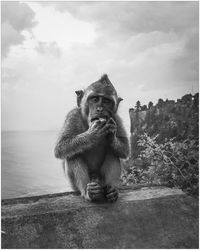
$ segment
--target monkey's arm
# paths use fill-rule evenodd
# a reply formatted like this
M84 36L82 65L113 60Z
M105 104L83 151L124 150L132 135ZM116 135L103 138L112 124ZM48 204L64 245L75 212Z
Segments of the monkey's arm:
M111 150L114 154L120 158L127 158L129 154L129 143L127 135L122 123L121 119L118 117L116 117L117 130L116 134L113 134L110 138L110 146Z
M119 137L115 135L114 135L111 142L110 147L113 153L120 158L127 158L129 154L129 146L128 139L123 137Z
M55 151L55 157L58 158L62 159L71 158L76 155L80 154L93 147L96 142L96 139L91 136L89 132L85 129L81 115L79 109L74 109L67 115L63 128L63 129L60 135L54 151Z

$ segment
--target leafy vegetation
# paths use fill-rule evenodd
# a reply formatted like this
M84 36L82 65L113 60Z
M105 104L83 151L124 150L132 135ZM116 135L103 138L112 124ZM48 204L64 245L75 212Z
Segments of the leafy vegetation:
M131 156L124 164L124 169L122 177L122 181L127 184L143 184L147 183L156 184L164 184L171 187L176 186L193 195L198 195L198 182L199 150L198 119L198 102L199 95L186 95L176 102L167 100L164 102L161 98L155 106L151 103L147 106L141 106L139 100L136 104L136 109L130 109L131 125Z

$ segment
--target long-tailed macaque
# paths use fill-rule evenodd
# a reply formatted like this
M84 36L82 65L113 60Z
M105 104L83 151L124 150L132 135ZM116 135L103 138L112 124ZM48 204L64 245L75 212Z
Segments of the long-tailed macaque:
M128 139L120 118L117 114L118 106L122 98L118 97L116 90L108 78L106 74L101 77L101 79L93 83L84 91L76 91L77 97L77 107L69 112L66 118L62 132L55 148L55 155L56 157L64 160L64 167L65 171L68 175L74 190L80 191L81 195L87 199L92 201L96 201L106 199L111 202L117 201L118 195L117 185L119 181L121 172L120 158L126 158L129 153L129 148Z

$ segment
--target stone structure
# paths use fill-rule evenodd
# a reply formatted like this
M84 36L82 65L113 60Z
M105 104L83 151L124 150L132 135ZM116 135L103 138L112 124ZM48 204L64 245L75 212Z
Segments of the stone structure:
M73 193L58 194L35 197L31 197L7 200L2 200L2 248L89 248L198 248L198 200L186 195L178 189L171 189L164 187L151 187L137 190L121 190L119 200L115 203L111 204L107 203L90 203Z

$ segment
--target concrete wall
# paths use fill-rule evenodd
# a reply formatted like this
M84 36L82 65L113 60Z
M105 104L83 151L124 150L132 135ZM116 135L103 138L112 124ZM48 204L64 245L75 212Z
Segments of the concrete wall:
M9 200L2 200L2 248L198 248L198 200L184 194L179 189L171 189L163 187L153 187L151 188L142 188L138 190L127 190L121 191L119 200L115 204L102 203L96 204L85 201L80 197L73 193L42 196L38 197Z

